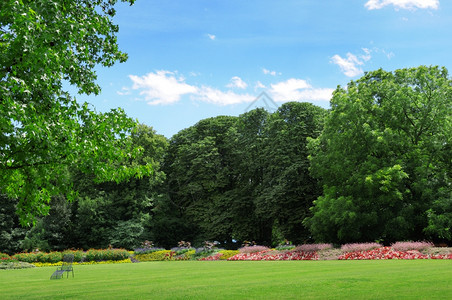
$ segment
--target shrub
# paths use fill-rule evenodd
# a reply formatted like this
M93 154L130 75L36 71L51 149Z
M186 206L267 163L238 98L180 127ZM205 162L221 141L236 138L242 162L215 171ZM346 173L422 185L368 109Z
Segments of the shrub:
M240 248L239 247L239 252L242 253L253 253L267 251L269 250L269 248L265 246L253 245L255 246L247 246Z
M135 259L136 259L142 262L149 261L161 261L166 260L171 253L175 253L170 250L159 250L161 251L157 251L145 254L141 254L135 255Z
M70 254L74 255L74 262L80 262L84 261L85 256L85 252L81 250L66 250L62 253L64 257L65 254Z
M16 262L18 261L12 258L14 257L8 256L10 255L4 253L0 253L0 263L5 263Z
M333 245L331 244L327 244L323 243L321 244L305 244L297 246L294 250L296 251L313 252L319 251L321 250L332 249L333 247Z
M391 249L392 248L397 251L402 251L415 250L420 251L433 247L433 244L429 242L420 242L406 241L404 242L397 242L391 245Z
M59 252L51 252L49 253L43 253L43 255L42 256L38 256L39 258L38 262L49 263L55 263L63 260L63 253Z
M346 252L366 251L382 247L382 245L378 243L350 243L352 244L348 244L342 245L341 249L345 252Z
M38 262L38 257L37 253L18 253L13 256L14 259L19 261L21 262L25 262L29 263Z
M90 249L86 252L85 259L87 261L105 261L110 260L115 261L127 259L130 256L128 251L124 249L102 249L98 250L94 249Z

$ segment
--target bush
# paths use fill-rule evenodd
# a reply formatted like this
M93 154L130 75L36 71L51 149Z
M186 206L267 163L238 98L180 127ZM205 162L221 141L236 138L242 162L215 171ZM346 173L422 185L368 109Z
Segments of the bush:
M38 257L37 253L18 253L13 256L13 257L16 261L17 260L21 262L25 262L30 263L38 262Z
M145 254L141 254L135 255L135 259L136 259L142 262L149 261L161 261L168 260L168 259L171 255L171 253L175 253L170 250L159 250L161 251L156 251L149 253Z
M13 262L17 261L7 254L3 253L0 253L0 263L6 263Z
M62 253L64 257L65 254L70 254L74 255L74 262L80 262L84 261L85 256L85 252L81 250L66 250Z
M49 253L43 253L42 258L43 259L39 259L38 262L49 263L55 263L63 260L63 253L59 252L51 252Z
M105 261L109 260L116 261L127 259L130 255L128 251L124 249L102 249L98 250L94 249L91 249L86 252L85 259L87 261Z
M392 248L397 251L402 251L415 250L420 251L433 247L433 244L429 242L420 242L406 241L404 242L397 242L392 244L391 247Z

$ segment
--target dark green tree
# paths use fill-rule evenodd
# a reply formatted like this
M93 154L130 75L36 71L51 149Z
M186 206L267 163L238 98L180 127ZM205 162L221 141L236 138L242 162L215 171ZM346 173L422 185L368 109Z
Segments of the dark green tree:
M309 103L288 102L282 105L269 119L266 129L266 141L263 151L263 162L265 169L263 176L263 187L257 199L257 212L262 216L271 216L275 222L276 229L281 233L283 237L297 244L308 241L310 237L310 233L301 222L309 215L309 209L314 201L321 193L321 187L316 179L312 178L309 173L308 148L307 149L308 138L316 138L323 128L323 122L326 115L326 110Z
M20 252L22 249L22 242L24 238L26 233L26 229L20 226L18 217L15 213L16 209L17 201L6 196L7 195L0 194L0 252L6 253L11 255Z
M93 179L79 172L74 174L75 186L81 191L80 196L73 204L74 214L72 224L74 240L81 243L77 246L82 248L99 247L105 247L109 245L131 249L138 246L143 240L148 239L152 236L152 227L151 223L155 201L161 196L158 186L162 184L165 178L165 174L160 169L168 142L166 138L157 134L152 128L145 125L139 125L131 136L133 147L142 147L142 156L138 158L129 160L125 165L134 167L149 163L153 165L153 171L142 178L132 178L126 181L119 183L112 181L97 184Z
M181 233L191 231L191 236L180 236L178 240L192 240L192 242L199 242L216 239L220 241L230 239L230 223L227 217L228 208L224 200L224 193L231 189L229 158L228 152L227 133L236 121L235 117L221 116L203 120L195 125L178 133L171 139L163 170L167 177L167 186L169 198L164 203L174 207L174 213L191 230L182 230Z
M134 148L129 137L136 125L120 108L106 113L98 113L90 109L87 104L80 104L63 89L63 82L67 82L76 87L79 93L98 94L101 88L95 83L96 77L94 66L99 65L109 67L117 61L123 62L128 57L118 49L116 34L119 28L112 23L117 0L76 0L72 1L52 0L5 0L0 2L0 192L13 199L18 199L17 211L23 224L31 224L37 216L48 213L50 197L65 194L69 199L73 198L73 190L67 169L76 167L85 173L94 175L97 181L122 180L149 172L151 165L122 168L116 167L139 153L138 149ZM122 0L132 4L134 0Z
M332 108L320 137L310 142L312 170L313 175L321 180L324 187L323 195L316 200L312 210L313 216L305 221L317 240L339 243L380 240L387 242L399 240L421 240L427 237L424 232L429 222L429 210L431 226L428 233L440 235L448 225L434 217L450 212L451 180L451 126L452 82L445 68L421 66L417 68L403 69L390 72L379 70L365 74L361 79L349 83L346 89L338 87L331 101ZM442 204L442 210L431 207L436 200Z
M239 241L254 241L260 244L271 245L272 235L273 220L272 216L256 211L256 204L264 188L264 179L266 171L266 164L265 149L267 142L266 130L267 124L270 114L262 108L258 108L241 115L236 125L230 130L229 135L231 153L231 157L233 188L227 193L229 206L232 214L231 220L233 237Z

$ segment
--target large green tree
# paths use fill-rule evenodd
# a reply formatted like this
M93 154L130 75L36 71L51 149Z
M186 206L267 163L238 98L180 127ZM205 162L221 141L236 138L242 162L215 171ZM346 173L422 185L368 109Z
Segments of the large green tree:
M174 239L184 240L189 239L193 242L201 242L205 240L215 240L223 241L231 239L230 207L225 200L225 193L231 189L230 160L228 137L227 133L236 121L237 117L220 116L203 120L191 127L181 131L171 138L163 169L167 177L168 199L164 199L159 207L160 211L167 211L170 206L173 211L170 215L159 214L162 219L158 220L157 224L173 223L175 219L179 219L182 227L178 230L178 236L174 235ZM161 241L163 237L158 237L157 242ZM178 241L173 240L173 245Z
M89 108L88 104L80 104L64 90L63 83L67 82L76 87L79 93L98 94L101 88L96 84L95 65L110 67L116 61L125 62L127 55L118 50L116 34L119 28L112 22L117 0L2 0L0 4L0 192L19 200L17 210L23 224L31 224L37 215L48 213L51 196L65 194L70 198L73 191L66 168L78 168L85 173L93 174L98 181L113 180L120 181L135 175L149 174L150 167L137 166L117 167L139 152L133 145L129 136L136 124L119 108L106 113L98 113ZM121 0L132 4L135 0Z
M331 101L332 108L320 137L311 141L311 154L312 172L324 185L323 195L316 200L313 209L313 216L305 221L318 240L340 243L359 241L383 240L387 242L410 239L417 240L426 238L425 231L430 218L429 236L436 236L450 226L450 222L441 222L441 216L451 212L451 154L452 82L445 68L421 66L417 68L402 69L391 72L379 70L365 74L360 80L350 82L346 88L338 87ZM437 202L436 210L432 210L433 202Z
M316 138L321 132L326 114L326 110L309 103L290 102L282 105L269 119L266 128L266 140L262 155L263 155L262 163L264 167L263 181L261 191L256 201L257 211L260 216L271 216L275 223L275 230L279 231L284 238L296 243L307 242L310 238L310 233L301 222L309 215L309 209L314 201L321 193L321 187L316 179L312 178L309 172L308 149L308 138Z

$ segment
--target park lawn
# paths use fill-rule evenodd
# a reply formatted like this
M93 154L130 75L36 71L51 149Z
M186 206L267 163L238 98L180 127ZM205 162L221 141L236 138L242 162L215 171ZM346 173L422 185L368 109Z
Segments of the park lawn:
M164 262L153 262L130 264L90 265L75 266L75 276L58 280L49 279L55 268L48 267L14 270L0 270L0 299L143 299L296 299L307 298L338 299L342 298L355 299L399 299L403 298L416 299L452 299L452 260L388 260L384 261L244 261L237 262L217 261L200 262L196 261Z

